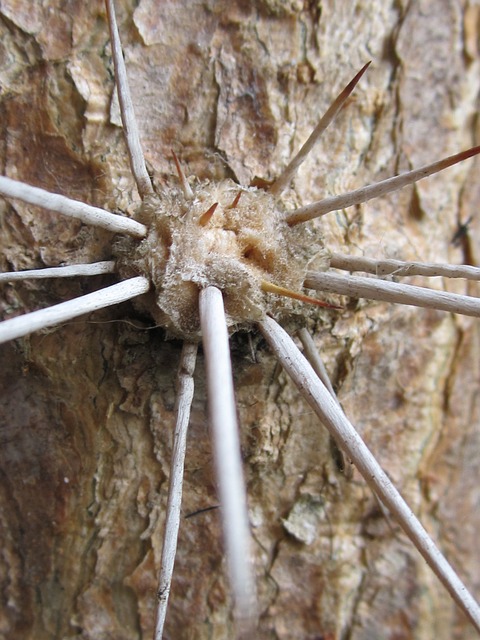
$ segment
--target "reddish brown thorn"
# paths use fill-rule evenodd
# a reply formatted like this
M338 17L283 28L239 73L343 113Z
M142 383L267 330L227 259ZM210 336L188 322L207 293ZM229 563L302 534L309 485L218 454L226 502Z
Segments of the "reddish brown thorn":
M272 195L278 197L289 184L295 175L299 167L303 162L325 130L334 119L344 105L370 64L368 61L362 68L338 95L334 101L322 117L312 133L296 155L291 161L279 177L274 181L269 190Z
M219 203L217 202L216 202L205 212L201 215L199 219L199 223L201 226L205 226L211 219Z
M292 298L304 302L331 309L340 309L343 307L336 306L309 296L284 288L264 280L261 280L261 287L264 292L272 293L286 297Z
M180 182L185 195L187 198L192 199L194 196L193 192L183 171L183 170L175 153L172 148L171 152L173 156L177 171Z
M238 204L242 194L242 191L239 191L232 203L232 204L227 207L228 209L232 209L236 208Z

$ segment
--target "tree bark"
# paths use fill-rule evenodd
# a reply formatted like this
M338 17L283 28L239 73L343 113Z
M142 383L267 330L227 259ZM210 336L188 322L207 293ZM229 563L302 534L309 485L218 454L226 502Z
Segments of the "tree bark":
M246 185L255 177L276 178L334 97L369 58L374 62L350 101L299 172L285 206L308 203L429 162L472 145L478 130L480 8L473 0L328 2L286 0L165 2L117 0L117 9L126 62L147 164L159 189L174 173L173 148L187 174L212 181L229 175ZM0 636L7 638L121 640L152 637L164 518L175 399L174 385L180 346L127 303L1 347L1 477ZM231 340L258 581L259 639L472 639L476 634L356 472L350 481L335 467L326 433L255 333L239 332ZM345 299L342 312L314 312L298 305L298 318L313 332L346 413L473 593L480 595L478 464L480 457L480 337L478 321L446 313ZM2 0L0 4L1 173L112 210L133 214L139 201L130 173L119 118L103 2ZM312 226L312 243L355 255L460 263L478 260L480 231L478 162L471 161L391 196L327 216ZM204 366L200 356L187 453L182 524L165 638L221 639L234 637L218 510L200 511L218 505L206 416ZM113 235L20 203L0 202L2 271L110 259ZM5 318L86 293L114 281L108 277L2 286L2 311ZM441 281L431 286L478 296L478 285ZM459 246L451 238L469 220Z

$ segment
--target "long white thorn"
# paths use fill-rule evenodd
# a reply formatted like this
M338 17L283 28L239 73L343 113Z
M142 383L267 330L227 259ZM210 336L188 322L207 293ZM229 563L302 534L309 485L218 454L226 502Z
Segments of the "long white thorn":
M156 624L154 640L162 640L164 626L167 610L177 546L182 496L184 466L187 434L194 389L194 383L193 376L198 348L197 344L185 342L182 349L177 380L176 417L171 465L170 470L167 511L161 561L158 591L158 603Z
M332 385L325 366L322 359L310 334L305 327L298 331L298 335L302 344L304 350L304 354L317 375L320 379L331 395L338 403L338 400Z
M268 317L258 325L264 336L275 354L302 394L339 445L354 463L371 489L384 503L450 594L467 616L478 631L480 631L480 607L432 540L429 535L380 466L368 448L313 370L286 332L272 319Z
M105 0L109 26L116 81L120 107L121 115L132 172L141 198L153 193L153 187L147 171L140 141L139 133L130 92L120 38L117 25L113 0Z
M343 412L343 410L334 389L323 361L311 335L304 327L297 332L303 347L303 353L315 372L339 407ZM335 463L338 469L350 480L353 475L353 471L350 464L346 461L342 451L338 445L334 437L330 434L330 450Z
M120 303L138 296L148 291L150 284L146 278L138 276L107 287L95 292L40 310L29 313L6 320L0 323L0 344L29 334L39 330L63 323L82 315L110 306Z
M480 152L480 146L477 146L431 164L367 186L337 196L329 197L297 209L286 216L286 221L292 226L324 215L329 212L360 204L369 200L400 189L404 187L474 156Z
M147 228L143 224L125 217L114 214L97 207L57 194L52 193L0 175L0 194L6 197L18 199L22 201L60 214L78 219L87 224L98 226L113 232L126 234L136 237L143 238L147 233Z
M340 275L335 273L325 272L308 272L303 285L307 288L349 296L355 298L363 298L436 309L469 316L480 317L480 298L433 290L428 288L376 279L368 277Z
M280 176L274 182L269 189L270 193L278 197L290 183L297 171L325 130L334 119L345 103L370 64L368 61L349 83L340 93L322 117L312 133L296 155L291 161Z
M0 273L0 282L7 282L20 281L28 279L65 278L70 277L91 276L112 273L115 271L115 261L102 261L102 262L83 264L78 264L65 266L34 269L21 271Z
M253 626L255 619L255 586L253 572L252 547L249 526L245 485L242 466L228 337L222 294L217 288L210 286L200 292L200 317L207 378L207 389L210 419L213 433L214 452L226 550L232 591L234 595L235 613L240 635Z
M468 265L459 265L435 263L408 262L390 259L376 260L364 257L349 256L344 254L331 254L330 267L350 271L361 271L379 276L392 275L401 277L404 276L413 276L417 275L431 277L438 276L452 278L462 278L476 281L480 280L480 268Z

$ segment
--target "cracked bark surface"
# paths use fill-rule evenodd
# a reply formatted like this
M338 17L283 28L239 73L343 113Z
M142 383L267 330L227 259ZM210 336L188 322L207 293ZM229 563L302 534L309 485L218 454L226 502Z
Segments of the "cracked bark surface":
M172 147L189 175L213 179L229 175L247 184L254 176L273 179L306 137L334 95L369 58L374 63L352 99L302 169L286 202L302 204L417 166L471 145L478 133L479 7L475 2L447 0L431 3L259 1L253 3L121 1L117 7L127 66L147 162L159 186L173 172ZM1 347L0 516L1 636L20 638L138 639L151 637L173 424L174 382L180 347L125 305ZM259 585L260 639L472 638L476 636L415 551L383 513L357 473L350 482L338 473L330 454L327 435L254 334L253 351L245 333L231 339ZM305 312L347 414L475 595L480 596L478 461L480 457L479 322L438 312L347 300L341 314ZM2 0L0 5L1 173L115 211L132 212L138 201L128 167L114 91L103 2ZM477 160L387 198L326 217L313 228L329 248L376 257L461 262L480 256L478 204L480 193ZM183 519L166 638L232 638L218 510ZM0 203L2 271L110 258L111 234L17 203ZM203 363L200 357L188 445L183 515L217 504L206 418ZM6 316L83 294L111 281L103 278L4 285L0 298ZM478 286L459 282L433 285L478 295ZM460 247L450 243L454 232L473 215Z

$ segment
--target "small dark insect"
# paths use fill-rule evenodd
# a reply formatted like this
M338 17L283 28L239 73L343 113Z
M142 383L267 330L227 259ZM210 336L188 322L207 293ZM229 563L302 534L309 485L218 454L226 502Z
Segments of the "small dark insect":
M219 505L215 505L213 506L207 507L194 511L196 512L189 513L184 516L184 519L187 519L192 518L201 514L206 513L210 511L215 510L219 508Z
M473 219L473 214L464 223L460 222L458 223L458 227L452 238L452 243L454 246L461 247L463 256L463 260L465 264L472 265L476 264L473 252L472 244L469 233L469 227Z
M464 222L459 222L458 227L451 240L452 244L456 246L460 246L462 244L463 240L468 234L469 230L469 226L473 219L473 216L471 216Z

